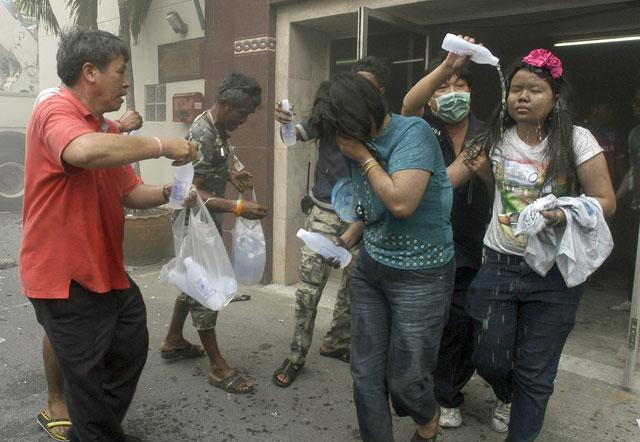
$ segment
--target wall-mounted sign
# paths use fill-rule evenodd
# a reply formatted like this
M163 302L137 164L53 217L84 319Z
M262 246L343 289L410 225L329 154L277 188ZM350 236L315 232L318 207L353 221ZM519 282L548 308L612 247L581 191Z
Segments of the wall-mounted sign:
M204 98L201 92L192 92L190 93L186 93L174 94L172 98L172 106L173 122L177 122L192 123L198 115L203 112L203 106Z
M159 83L164 83L197 79L204 78L202 63L204 51L204 38L196 38L158 46L158 75Z

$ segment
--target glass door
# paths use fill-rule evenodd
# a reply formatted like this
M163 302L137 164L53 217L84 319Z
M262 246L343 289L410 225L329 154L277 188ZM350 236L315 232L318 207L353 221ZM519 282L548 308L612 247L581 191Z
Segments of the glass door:
M360 7L358 11L358 31L356 51L356 58L372 55L384 58L390 63L391 71L390 83L387 87L385 94L392 111L396 113L400 113L404 94L422 77L428 62L429 41L425 31L422 27L382 12L364 7Z

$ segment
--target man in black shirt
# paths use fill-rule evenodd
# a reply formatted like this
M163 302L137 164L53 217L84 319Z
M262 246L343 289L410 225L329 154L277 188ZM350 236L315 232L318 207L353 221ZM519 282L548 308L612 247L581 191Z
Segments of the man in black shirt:
M475 173L465 162L466 155L461 154L483 125L470 111L471 76L465 57L444 54L431 62L426 75L404 97L402 114L422 116L431 126L440 143L449 178L454 188L454 193L451 217L456 257L456 275L449 318L443 332L436 371L433 373L436 397L441 408L440 427L458 427L463 422L459 408L464 398L461 390L473 374L474 368L471 361L474 345L474 323L464 310L467 289L480 267L484 234L491 217L491 208L494 177ZM480 152L476 162L489 161L484 152Z
M306 230L322 234L337 242L352 252L353 258L350 265L344 269L334 309L332 322L320 348L320 355L350 362L350 308L349 289L351 273L357 260L362 232L362 223L349 224L341 220L335 212L331 202L331 194L334 186L341 178L351 176L346 160L334 140L326 140L318 139L318 159L314 174L314 185L308 196L312 204L304 225ZM296 293L295 327L291 345L291 354L273 374L273 380L276 385L284 388L290 386L305 363L305 358L311 343L318 304L330 273L331 266L320 256L304 245L299 266L300 280ZM375 57L369 56L357 61L351 69L369 80L383 93L390 76L390 70L386 63ZM297 139L301 141L309 141L317 138L310 121L306 120L296 126ZM283 111L281 105L277 102L275 110L276 120L283 124L291 120L291 114Z

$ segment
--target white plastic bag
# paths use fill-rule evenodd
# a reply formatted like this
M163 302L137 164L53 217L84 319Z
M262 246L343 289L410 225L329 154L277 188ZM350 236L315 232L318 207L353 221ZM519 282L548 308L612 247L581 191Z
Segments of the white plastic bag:
M251 220L241 217L237 217L232 236L233 250L233 267L238 281L243 284L248 285L257 284L262 278L266 260L266 244L261 224L259 220ZM253 191L253 201L256 201L255 189Z
M237 284L232 267L223 242L212 218L199 195L196 208L180 210L173 224L174 244L176 251L176 256L162 268L159 277L161 281L174 285L183 292L211 310L218 311L229 303L237 291ZM185 222L187 210L191 210L187 226Z

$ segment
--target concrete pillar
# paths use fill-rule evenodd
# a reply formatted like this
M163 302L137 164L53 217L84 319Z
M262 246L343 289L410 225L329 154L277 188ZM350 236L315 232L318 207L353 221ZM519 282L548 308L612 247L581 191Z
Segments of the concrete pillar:
M231 134L230 143L236 147L236 153L247 168L253 174L258 201L269 206L269 216L262 221L267 247L267 262L263 282L268 283L272 278L272 264L270 258L273 254L273 169L273 158L274 120L273 113L275 74L275 40L268 1L263 0L207 0L205 18L205 48L204 52L205 80L205 102L207 106L211 105L220 82L233 72L240 72L253 76L262 86L262 104L245 124ZM225 218L223 236L226 243L230 244L231 234L235 220L231 215ZM231 185L227 188L227 198L237 198L237 194Z

